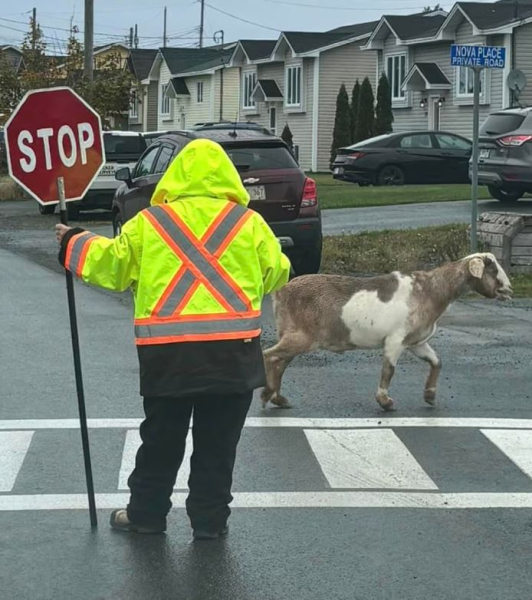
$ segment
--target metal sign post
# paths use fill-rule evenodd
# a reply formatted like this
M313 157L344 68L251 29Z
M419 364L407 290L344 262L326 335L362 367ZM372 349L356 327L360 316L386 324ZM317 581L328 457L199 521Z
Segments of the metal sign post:
M473 138L472 142L471 171L471 252L475 254L478 250L477 231L478 205L478 181L479 159L479 110L481 89L480 88L480 78L482 69L504 68L506 59L506 49L502 47L459 45L451 45L451 65L455 67L471 68L474 74L473 89ZM460 80L459 75L457 85L460 86Z
M479 116L480 94L480 79L481 69L477 67L473 67L474 77L474 82L473 93L474 97L473 112L473 135L472 158L471 195L472 204L471 225L471 253L476 253L478 250L477 227L478 209L478 173L479 151Z
M75 376L82 443L89 509L91 527L97 527L97 517L95 497L88 431L81 362L79 339L76 310L73 279L72 273L67 269L65 269L68 302ZM65 189L63 176L57 179L60 214L60 220L63 225L68 225L67 212L67 206L65 196Z

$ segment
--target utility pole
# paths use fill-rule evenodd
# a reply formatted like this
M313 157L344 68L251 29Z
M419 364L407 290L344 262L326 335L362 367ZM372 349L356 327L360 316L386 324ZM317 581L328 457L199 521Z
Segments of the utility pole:
M222 68L220 71L220 106L219 119L221 123L223 120L223 113L224 91L224 64L223 53L222 56ZM213 36L213 40L215 44L219 44L224 45L224 30L220 30L215 32Z
M133 46L133 27L130 27L129 44L129 45L130 50Z
M90 81L93 81L94 69L94 0L85 0L85 13L84 36L84 77Z
M204 26L204 18L205 4L204 0L200 0L201 6L200 28L199 33L200 38L199 43L199 48L203 48Z
M35 51L36 41L37 27L36 20L37 16L37 11L36 7L34 7L32 13L32 51Z
M163 35L163 47L166 47L167 43L167 8L165 5L164 10L164 16Z
M138 47L139 40L138 37L138 26L139 25L135 24L134 39L134 46L136 50Z

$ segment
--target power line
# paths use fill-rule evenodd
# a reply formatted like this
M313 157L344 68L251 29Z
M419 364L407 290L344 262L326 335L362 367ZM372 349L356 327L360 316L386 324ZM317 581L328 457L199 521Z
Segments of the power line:
M380 7L376 8L372 7L343 7L326 5L328 6L306 3L294 2L287 0L261 0L273 4L284 5L317 9L326 10L349 11L357 11L368 10L372 11L379 10L399 10L396 8ZM413 6L407 6L402 8L406 10L420 10L425 7ZM405 0L386 0L390 2L399 2L403 5Z
M273 31L280 33L282 30L275 28L267 26L251 21L244 19L233 14L225 11L205 2L204 4L214 11L218 12L236 20L268 30ZM195 1L198 2L198 0Z

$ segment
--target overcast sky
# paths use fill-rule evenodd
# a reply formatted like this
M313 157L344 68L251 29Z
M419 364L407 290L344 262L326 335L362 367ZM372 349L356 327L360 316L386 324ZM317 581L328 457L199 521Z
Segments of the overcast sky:
M420 11L429 0L206 0L205 13L205 45L211 44L213 35L217 30L224 29L226 42L239 39L254 38L270 39L278 37L279 31L321 31L348 24L376 20L383 14L405 14ZM0 44L20 43L33 7L37 7L37 19L47 37L50 52L62 53L72 17L74 24L83 30L83 0L14 0L0 0ZM162 45L164 0L95 0L95 44L126 40L131 26L138 24L139 47L154 48ZM168 0L167 32L170 46L197 46L200 15L200 4L195 0ZM449 9L453 3L443 3L442 7Z

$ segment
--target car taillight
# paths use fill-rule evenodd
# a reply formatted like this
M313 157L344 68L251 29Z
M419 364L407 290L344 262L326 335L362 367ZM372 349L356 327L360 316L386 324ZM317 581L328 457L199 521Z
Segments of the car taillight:
M353 152L349 154L348 153L347 157L353 160L356 160L361 158L365 156L365 153L363 152Z
M310 178L306 178L303 192L301 208L307 208L316 206L318 201L317 198L317 189L315 180Z
M506 136L497 140L501 145L508 146L520 146L527 142L532 141L532 135L515 135L511 136Z

